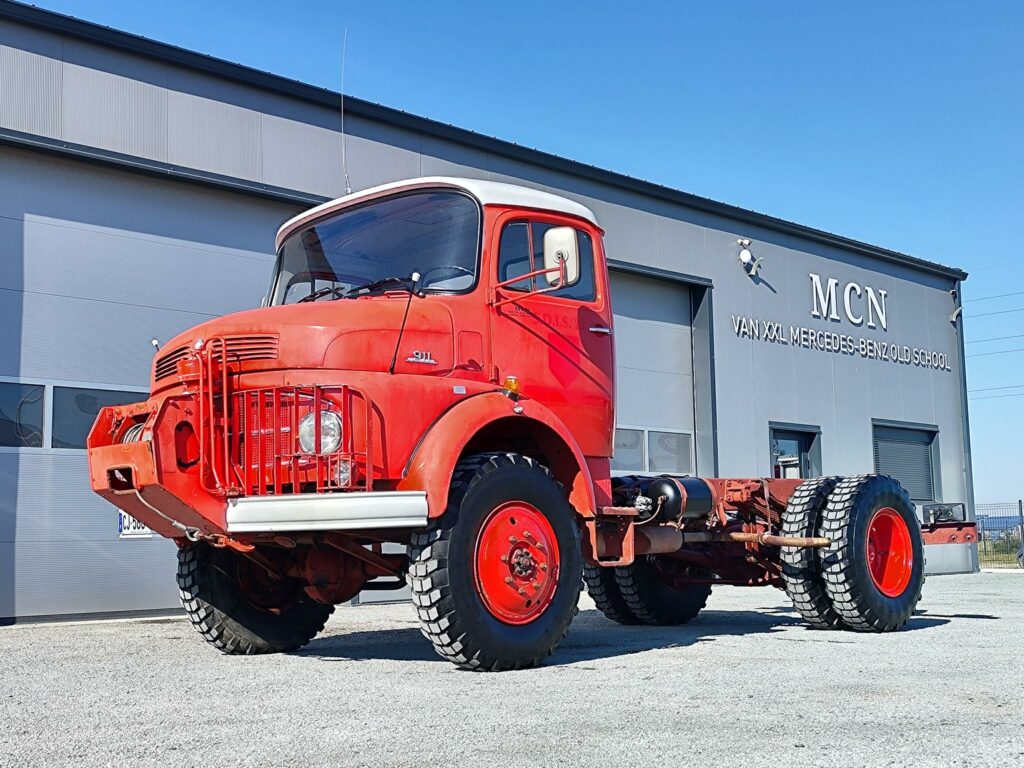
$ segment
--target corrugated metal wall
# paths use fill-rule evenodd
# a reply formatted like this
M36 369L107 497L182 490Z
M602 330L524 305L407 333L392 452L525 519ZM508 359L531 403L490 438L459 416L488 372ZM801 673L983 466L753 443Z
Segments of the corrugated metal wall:
M120 389L146 388L153 351L150 338L165 339L212 316L258 305L269 278L274 230L296 210L288 206L0 147L0 297L0 377L38 383ZM0 617L151 609L177 606L172 543L158 539L118 540L115 510L88 491L84 450L43 448L0 448Z
M808 324L809 271L888 289L893 341L956 351L955 329L948 323L950 280L736 221L396 126L352 116L347 121L350 176L355 189L417 175L448 174L515 182L558 192L592 207L607 232L606 249L618 261L712 279L718 430L697 424L698 472L716 471L699 447L717 441L720 473L747 475L770 471L769 421L820 426L824 472L868 472L872 465L871 419L930 423L939 427L941 485L945 501L969 501L964 468L960 371L938 372L749 341L731 334L731 316L744 315ZM164 339L204 318L257 304L266 286L274 229L294 211L290 206L6 148L0 153L0 378L145 387L153 337ZM342 192L340 118L336 111L131 54L0 20L0 128L312 195L336 196ZM0 496L0 614L71 613L174 603L171 576L146 573L147 549L160 550L161 542L128 542L112 552L114 515L82 488L85 464L81 452L40 449L0 449L6 486ZM737 238L754 238L757 256L765 258L761 280L751 281L736 264ZM928 558L950 569L971 567L970 549ZM639 386L619 393L626 402L654 399ZM690 398L666 390L660 399L679 405ZM125 589L153 595L151 600L134 601Z

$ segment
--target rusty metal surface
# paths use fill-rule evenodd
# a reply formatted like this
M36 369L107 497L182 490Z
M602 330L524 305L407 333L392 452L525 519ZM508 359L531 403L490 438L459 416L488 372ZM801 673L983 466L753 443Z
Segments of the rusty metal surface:
M922 538L925 545L944 544L966 544L973 543L978 540L976 523L953 522L955 523L936 523L922 527Z
M705 542L729 542L752 543L776 547L797 548L823 548L831 545L830 539L822 537L787 537L765 533L747 532L695 532L682 534L684 541L688 543Z

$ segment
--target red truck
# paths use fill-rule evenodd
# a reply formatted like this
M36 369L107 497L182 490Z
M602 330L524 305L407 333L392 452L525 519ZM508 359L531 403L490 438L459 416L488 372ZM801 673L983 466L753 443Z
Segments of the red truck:
M558 196L518 186L465 179L426 178L378 186L319 206L288 221L277 234L277 261L265 306L203 323L168 342L155 358L148 401L102 409L88 439L91 485L97 493L178 545L178 581L183 608L202 637L225 653L263 653L296 650L321 631L334 608L363 590L409 587L424 633L439 654L464 668L498 670L534 666L554 651L575 616L582 581L600 610L621 624L681 625L699 614L714 584L782 586L810 626L888 632L904 625L919 600L923 579L922 542L971 541L971 525L938 522L922 532L914 506L895 479L873 475L809 479L702 479L686 476L611 476L615 388L613 321L602 231L588 208Z

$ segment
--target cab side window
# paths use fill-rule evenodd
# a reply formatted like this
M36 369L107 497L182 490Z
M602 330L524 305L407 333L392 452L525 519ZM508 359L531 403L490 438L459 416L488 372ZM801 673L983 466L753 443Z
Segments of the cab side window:
M508 280L543 268L543 248L544 232L558 225L538 222L512 222L503 227L499 248L499 281ZM546 295L582 301L593 301L596 297L593 241L585 231L576 230L580 261L579 275L576 281ZM546 278L529 278L506 287L511 290L525 291L542 289Z
M525 222L514 222L504 226L502 231L499 248L499 281L506 281L533 271L531 258L529 225ZM527 279L507 286L509 290L524 291L532 290L532 279Z

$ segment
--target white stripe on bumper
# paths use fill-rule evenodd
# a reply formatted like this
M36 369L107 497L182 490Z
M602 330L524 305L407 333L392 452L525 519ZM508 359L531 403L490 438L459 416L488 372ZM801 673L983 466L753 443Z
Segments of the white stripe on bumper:
M246 497L229 500L227 515L227 532L232 533L284 532L419 527L426 525L428 510L425 491L387 491L374 492L328 493Z

